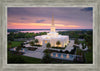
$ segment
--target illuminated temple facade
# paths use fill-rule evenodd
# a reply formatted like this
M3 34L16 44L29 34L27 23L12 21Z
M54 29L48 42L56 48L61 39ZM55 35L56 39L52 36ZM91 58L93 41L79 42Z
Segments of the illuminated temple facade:
M61 42L60 43L59 47L65 47L65 44L66 46L69 42L69 36L66 36L60 35L56 32L55 27L54 21L54 17L52 15L52 21L51 28L49 33L46 34L48 35L36 36L35 39L38 39L39 43L37 44L44 46L42 47L46 47L46 44L49 43L51 44L51 47L55 47L59 45L56 45L57 41Z

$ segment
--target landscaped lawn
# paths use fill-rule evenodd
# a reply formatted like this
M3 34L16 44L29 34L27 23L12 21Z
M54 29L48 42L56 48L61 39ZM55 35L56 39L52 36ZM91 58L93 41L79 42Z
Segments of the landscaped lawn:
M86 63L93 63L93 56L92 52L87 52L86 54L85 52Z
M84 52L86 61L85 63L93 63L93 52L91 51L86 51L88 52ZM82 51L81 50L77 48L76 51L76 55L80 55L80 54Z
M78 48L76 48L76 55L80 55L82 51Z
M11 48L19 46L22 42L23 44L23 41L11 41ZM10 47L9 43L8 46L7 44L8 48Z
M85 41L79 41L79 43L85 43Z
M87 53L85 53L86 61L86 63L93 63L93 47L89 47L89 49Z
M34 65L34 63L38 64L36 63L41 63L41 59L30 57L25 56L21 55L17 55L13 54L10 52L8 52L8 61L9 65L11 63L15 64L13 63L22 63L23 64L28 63L26 64L30 63L28 64L33 63Z
M9 51L8 52L8 63L34 63L32 64L37 63L41 63L41 59L33 58L34 57L29 57L21 55L17 55L13 54ZM11 48L19 46L22 42L23 44L23 41L12 41L11 44ZM8 47L9 49L9 44Z
M41 59L30 57L20 55L24 58L26 64L27 63L41 63Z

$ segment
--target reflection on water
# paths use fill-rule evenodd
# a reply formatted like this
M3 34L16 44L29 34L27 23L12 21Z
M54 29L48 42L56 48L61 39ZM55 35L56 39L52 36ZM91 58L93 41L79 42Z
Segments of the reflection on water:
M52 56L53 56L52 52L51 55Z
M46 32L50 32L50 30L33 30L29 31L30 30L26 31L19 31L14 33L16 33L20 32L25 33L35 33ZM63 31L69 31L67 30L56 30L56 32ZM7 35L11 33L9 32L7 32Z
M63 58L63 54L61 54L61 58Z
M50 30L33 30L31 31L21 31L19 32L28 33L26 32L30 33L35 32L33 33L45 32L50 32ZM56 32L61 31L68 31L66 30L56 30Z
M56 54L56 57L58 57L58 54Z
M70 54L58 53L51 53L51 57L53 57L65 59L73 60L74 58L74 56Z
M69 54L67 54L67 58L69 58Z
M21 31L19 32L28 33L26 32L30 33L35 32L33 33L45 32L49 32L49 30L37 30L35 31Z

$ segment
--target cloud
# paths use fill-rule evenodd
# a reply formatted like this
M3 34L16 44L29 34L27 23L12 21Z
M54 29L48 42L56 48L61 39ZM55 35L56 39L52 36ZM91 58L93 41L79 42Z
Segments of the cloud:
M92 28L93 22L93 14L92 16L93 12L92 7L84 7L86 8L80 7L8 7L8 27L12 23L16 23L20 25L20 23L29 24L29 23L38 24L42 24L40 25L45 24L45 25L47 24L51 24L52 22L52 14L54 14L54 23L60 25L64 25L64 26L58 26L56 27L62 28L66 28L66 29L69 27L63 27L66 26L70 25L68 26L70 27L71 25L80 26L80 28ZM26 27L28 27L27 25ZM40 26L39 28L41 28ZM48 28L47 26L46 28ZM77 28L79 28L78 26Z
M24 17L20 18L22 20L27 20L27 18L22 18Z
M37 20L36 23L40 23L46 21L42 19L43 20Z

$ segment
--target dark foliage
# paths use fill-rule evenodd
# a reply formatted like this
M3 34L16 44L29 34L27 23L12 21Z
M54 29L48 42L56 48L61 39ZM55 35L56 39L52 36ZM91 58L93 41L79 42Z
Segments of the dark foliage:
M50 55L46 53L43 58L41 62L46 63L51 63L52 59L51 61L51 56Z

